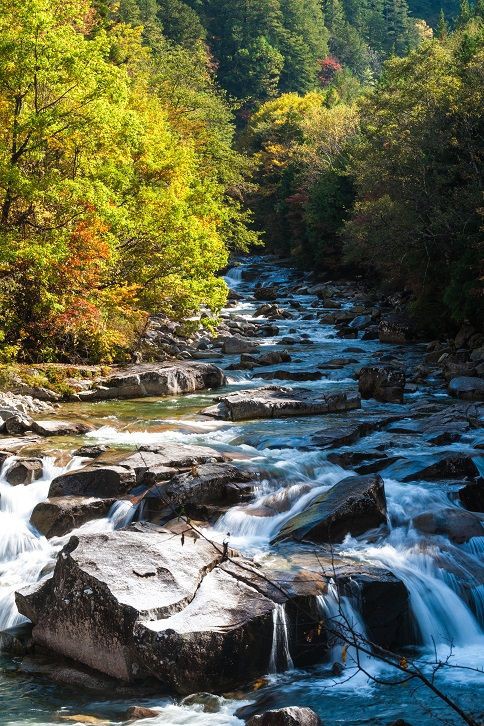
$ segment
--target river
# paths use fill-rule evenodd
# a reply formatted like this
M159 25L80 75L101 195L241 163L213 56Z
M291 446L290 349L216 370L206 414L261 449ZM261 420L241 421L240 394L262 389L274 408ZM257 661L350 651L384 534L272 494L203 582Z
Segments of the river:
M349 414L251 421L238 423L199 419L197 411L210 404L215 392L180 397L64 405L62 415L84 414L97 428L86 436L56 441L56 450L45 450L43 479L27 486L9 486L4 477L6 465L0 478L0 630L21 626L23 618L16 612L12 592L48 571L66 538L45 539L28 524L34 504L46 498L51 479L68 468L79 466L81 458L64 461L58 450L71 451L82 443L102 443L130 449L140 445L176 442L208 445L231 456L239 466L257 470L262 475L254 502L230 509L206 534L233 546L269 567L287 565L304 556L304 545L270 545L270 540L290 517L301 510L312 498L354 471L328 459L329 451L312 446L311 437L326 427L345 424ZM432 376L405 395L405 404L363 402L363 412L400 413L408 428L391 426L363 437L355 443L337 448L339 452L381 451L395 460L383 472L389 519L386 533L377 537L346 538L337 551L389 569L407 586L415 627L415 644L410 653L428 670L427 662L437 653L444 660L452 649L452 663L484 669L484 594L482 570L483 538L475 537L460 545L441 535L424 535L412 527L412 519L423 512L459 507L456 482L402 481L405 477L448 453L469 453L483 473L484 467L478 444L479 429L470 429L455 444L435 445L413 425L415 407L426 405L435 410L452 404L441 379ZM387 724L401 717L413 725L431 726L441 718L452 724L460 721L423 687L379 685L352 666L350 651L343 676L332 675L330 661L306 670L293 669L283 613L274 619L274 648L286 650L284 673L268 664L268 678L256 692L243 691L221 698L217 713L203 713L199 707L181 705L172 698L114 699L60 686L17 670L20 659L0 654L0 725L77 723L76 715L90 715L107 724L117 724L130 702L159 708L161 713L143 724L236 725L244 722L234 715L237 709L257 700L271 708L287 705L309 706L319 713L325 725ZM320 298L293 290L305 280L299 271L266 257L251 257L228 272L227 282L242 298L223 315L251 321L258 304L252 297L256 283L279 287L278 305L293 312L293 318L277 320L278 335L260 340L260 352L282 349L281 339L290 335L297 341L290 346L291 362L252 370L229 370L226 390L246 389L275 383L319 391L355 389L354 369L387 355L397 359L410 371L422 361L424 345L387 346L375 340L337 338L335 326L321 323L317 315L325 312ZM439 680L440 686L461 703L475 709L484 676L472 670L455 669L442 670ZM100 531L126 526L137 513L127 502L114 506L107 518L88 523L80 531ZM258 377L259 369L266 373L280 368L291 371L325 371L322 379L298 383ZM388 669L369 657L364 669L381 679L391 676ZM239 356L210 355L210 361L225 368L239 360ZM348 616L363 630L356 603L344 602ZM261 510L285 502L273 516L261 516ZM343 310L354 306L350 294L340 300ZM336 359L347 359L340 367L324 367ZM330 595L321 604L322 610L333 607ZM341 660L341 653L334 652L333 660Z

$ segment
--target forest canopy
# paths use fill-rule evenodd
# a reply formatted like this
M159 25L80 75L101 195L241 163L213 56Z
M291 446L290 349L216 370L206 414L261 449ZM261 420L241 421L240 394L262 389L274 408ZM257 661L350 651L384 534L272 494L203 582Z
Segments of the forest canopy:
M210 317L225 302L226 287L215 273L227 263L230 248L246 249L256 236L247 228L248 214L240 205L248 162L232 148L233 127L229 103L214 84L205 50L201 45L190 52L174 46L151 26L151 48L143 40L144 28L123 23L121 13L100 15L86 0L13 0L4 6L0 18L0 196L0 299L3 357L19 355L44 360L78 356L95 359L119 358L132 343L150 310L163 311L175 318L187 317L204 308Z
M227 287L218 274L233 251L248 250L262 238L273 251L289 254L318 272L356 270L387 286L406 287L413 293L415 314L436 330L479 313L479 273L481 212L483 32L484 2L463 0L446 15L436 3L397 0L162 0L10 0L0 5L0 356L4 360L74 360L105 361L129 359L150 313L163 313L174 319L210 326L226 300Z

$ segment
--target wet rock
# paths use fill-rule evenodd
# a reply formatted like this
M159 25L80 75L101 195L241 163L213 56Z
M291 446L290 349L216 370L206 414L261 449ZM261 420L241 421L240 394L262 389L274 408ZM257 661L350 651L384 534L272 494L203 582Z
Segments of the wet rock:
M9 434L14 436L23 434L28 431L32 431L33 421L29 416L24 414L15 414L5 419L4 424L4 428L5 432Z
M447 479L470 478L475 477L479 475L479 470L471 457L463 454L455 454L443 458L437 462L421 469L405 477L403 481L407 482L417 480L432 480Z
M241 361L249 361L255 363L260 366L277 365L283 363L291 362L291 355L286 351L272 351L265 354L258 356L241 356Z
M216 405L203 410L202 414L225 420L237 421L264 418L280 418L290 416L307 416L318 415L360 408L360 396L355 392L341 392L330 394L315 394L302 388L296 391L287 388L275 386L269 386L253 390L240 391L215 398Z
M284 554L284 559L288 558L293 567L301 567L307 572L322 574L327 581L336 584L339 593L347 597L358 606L369 637L371 641L388 649L396 649L414 642L408 591L402 581L386 568L346 557L342 557L318 545L317 549L311 551L307 548L289 555Z
M362 432L362 428L360 422L354 422L356 423L351 423L346 426L334 427L317 432L311 439L312 443L322 448L333 448L353 443L359 438Z
M40 420L32 422L32 430L37 434L44 437L55 436L68 436L81 435L93 430L95 427L89 424L82 422L73 422L58 420Z
M371 322L371 315L359 315L352 320L349 324L349 327L360 331L368 327Z
M338 338L349 339L354 339L358 337L358 331L346 326L341 328L337 331L336 335Z
M136 476L134 470L115 465L109 466L90 466L67 472L53 479L49 491L49 497L62 497L70 495L87 497L118 498L125 496L136 484Z
M321 372L317 371L282 370L278 370L271 372L258 373L257 377L273 380L271 379L280 380L289 380L302 382L307 381L313 381L320 380L323 376Z
M285 539L306 540L316 542L341 542L348 533L357 536L386 522L386 504L383 481L377 474L373 476L354 476L345 478L325 492L317 496L305 510L288 520L272 542L277 542Z
M8 451L0 451L0 469L2 468L6 460L12 456L12 453Z
M399 403L403 402L404 389L405 385L405 375L404 370L390 366L364 366L360 369L358 385L360 394L364 398L372 398L384 402L394 402Z
M24 657L19 667L19 672L31 676L43 677L55 683L82 691L102 694L105 698L108 692L112 698L130 698L159 694L160 687L158 681L146 681L144 685L130 686L80 664L70 659L61 657L49 651L42 653L42 649L36 648L35 654Z
M17 458L9 467L5 477L9 484L14 485L27 485L42 477L43 469L43 464L41 459L37 458Z
M158 455L157 465L162 465L167 467L184 468L207 463L220 462L224 460L224 456L214 449L203 446L195 446L180 444L165 444L161 445L147 445L139 447L139 452L152 452Z
M89 400L125 399L151 396L165 396L178 394L191 393L200 390L216 388L224 384L225 378L223 371L215 365L208 363L178 361L174 363L143 364L125 367L119 371L97 381L94 388L87 389L76 394L76 399Z
M181 704L183 706L201 706L204 713L218 713L221 709L222 700L221 697L210 693L194 693L182 699Z
M261 301L276 301L279 295L279 291L277 287L272 286L270 287L259 287L255 289L254 294L254 299Z
M153 718L159 716L159 711L151 708L140 706L132 706L127 709L124 715L125 720L131 721L149 718Z
M92 445L81 446L73 452L73 456L76 456L88 458L96 458L109 449L109 445L96 444Z
M360 475L366 475L370 474L377 473L387 468L397 461L403 457L397 456L383 456L381 459L360 465L355 467L355 471Z
M337 370L345 367L348 365L354 364L358 362L355 358L335 358L319 365L318 367L322 369L333 369Z
M256 349L257 345L252 341L248 340L237 335L225 339L222 345L222 352L228 355L246 353L248 353Z
M398 314L392 314L382 319L379 324L379 340L383 343L391 343L402 344L414 338L414 335L411 322L406 317Z
M114 498L108 499L100 499L85 497L53 497L37 504L32 512L30 523L42 534L47 538L64 535L88 521L105 517L116 500Z
M370 326L366 327L363 333L361 338L363 341L370 340L375 340L379 338L379 327L376 325L368 325Z
M467 376L454 378L449 382L448 389L450 395L464 400L477 401L484 400L484 378L476 377L468 377Z
M470 512L454 507L450 507L439 510L426 512L413 518L412 523L415 529L425 534L434 535L445 535L453 542L457 544L462 544L474 537L480 537L484 536L484 528L479 518Z
M247 496L247 488L252 479L251 475L229 464L223 463L205 464L192 467L191 471L178 474L166 482L158 484L148 496L152 499L159 500L158 512L160 516L171 517L182 508L190 517L206 516L205 504L217 505L237 503ZM252 486L249 491L254 491Z
M287 707L280 709L267 711L260 715L253 716L246 722L247 726L322 726L322 723L318 715L312 710L308 708L294 707Z
M328 461L347 469L352 469L363 462L384 460L387 458L385 454L377 451L342 451L344 452L331 453L327 455Z
M484 480L480 477L477 481L469 483L458 491L458 495L461 502L466 509L475 512L484 512Z

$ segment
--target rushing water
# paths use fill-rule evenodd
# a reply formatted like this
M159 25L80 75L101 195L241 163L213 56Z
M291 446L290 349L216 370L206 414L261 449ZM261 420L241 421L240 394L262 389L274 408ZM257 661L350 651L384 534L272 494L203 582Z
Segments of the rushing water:
M435 652L445 659L452 648L452 663L473 667L484 667L482 538L458 546L445 537L420 535L412 526L412 519L420 513L458 506L453 495L457 485L419 482L403 483L401 478L448 452L476 453L477 429L472 430L456 444L432 447L423 435L411 430L411 406L422 402L434 406L449 403L440 380L430 380L406 397L405 405L363 402L363 412L409 414L410 431L378 431L349 446L340 447L340 452L382 451L396 461L383 472L389 514L388 532L377 539L347 538L338 551L361 561L385 566L401 579L407 587L416 630L414 655L425 671ZM347 422L348 414L238 423L204 420L196 413L211 401L211 392L189 396L150 400L65 405L63 415L74 413L88 416L98 428L82 439L82 443L106 443L120 448L167 442L209 445L233 457L238 465L261 474L254 502L230 509L208 533L221 541L230 533L229 542L269 568L305 555L297 546L272 547L269 542L289 517L300 511L318 494L353 472L329 461L327 453L310 445L313 433ZM204 713L200 707L183 705L168 699L134 699L160 709L160 715L146 724L242 724L234 714L237 707L259 698L270 707L305 704L319 712L326 724L385 724L398 717L429 726L441 717L459 723L440 702L415 686L385 687L371 681L364 672L383 678L393 675L371 656L362 656L364 673L356 668L357 654L353 649L344 650L344 670L336 676L331 664L342 660L343 644L335 641L330 660L306 671L294 670L283 605L274 609L274 632L267 684L257 694L243 693L221 700L218 713ZM263 258L248 261L260 265L259 281L280 287L279 305L292 311L298 319L278 320L279 335L261 340L261 352L281 349L280 338L288 335L300 341L290 347L292 362L264 368L264 372L278 369L313 371L334 357L348 360L339 368L322 368L322 380L301 383L275 382L324 392L355 387L354 369L376 358L382 350L410 368L421 362L421 346L386 346L374 340L346 340L336 337L334 327L307 315L322 306L315 296L296 294L290 288L302 279L294 271ZM70 536L46 540L28 524L34 505L47 497L50 480L66 469L78 467L82 460L74 459L61 468L52 454L44 457L43 478L27 486L10 486L4 477L12 461L8 459L0 475L0 630L21 626L24 619L15 611L14 591L52 571L58 551ZM130 700L96 697L17 673L18 659L5 657L0 663L0 724L52 724L77 714L94 715L106 723L118 723ZM474 707L483 678L473 671L455 669L441 672L442 683L453 697ZM334 586L319 601L322 614L336 621L342 617L360 633L366 632L355 601L338 597ZM224 315L250 322L258 304L249 299L255 283L244 279L245 264L230 269L226 281L244 297ZM137 512L128 502L117 502L106 518L85 524L78 532L104 531L127 526ZM228 371L228 391L271 384L256 371ZM60 448L74 450L81 440L59 440ZM223 368L239 359L236 355L213 360ZM350 295L341 298L343 309L352 307L354 302Z

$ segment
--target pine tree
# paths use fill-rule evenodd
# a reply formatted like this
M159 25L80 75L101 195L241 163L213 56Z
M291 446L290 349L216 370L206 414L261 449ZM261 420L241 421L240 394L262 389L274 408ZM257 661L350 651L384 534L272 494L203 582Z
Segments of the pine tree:
M436 30L436 37L441 40L443 40L447 37L449 30L448 24L446 19L445 14L443 9L441 9L438 24Z
M458 25L460 26L465 25L469 21L472 16L472 12L469 0L460 0L460 6L458 20Z

